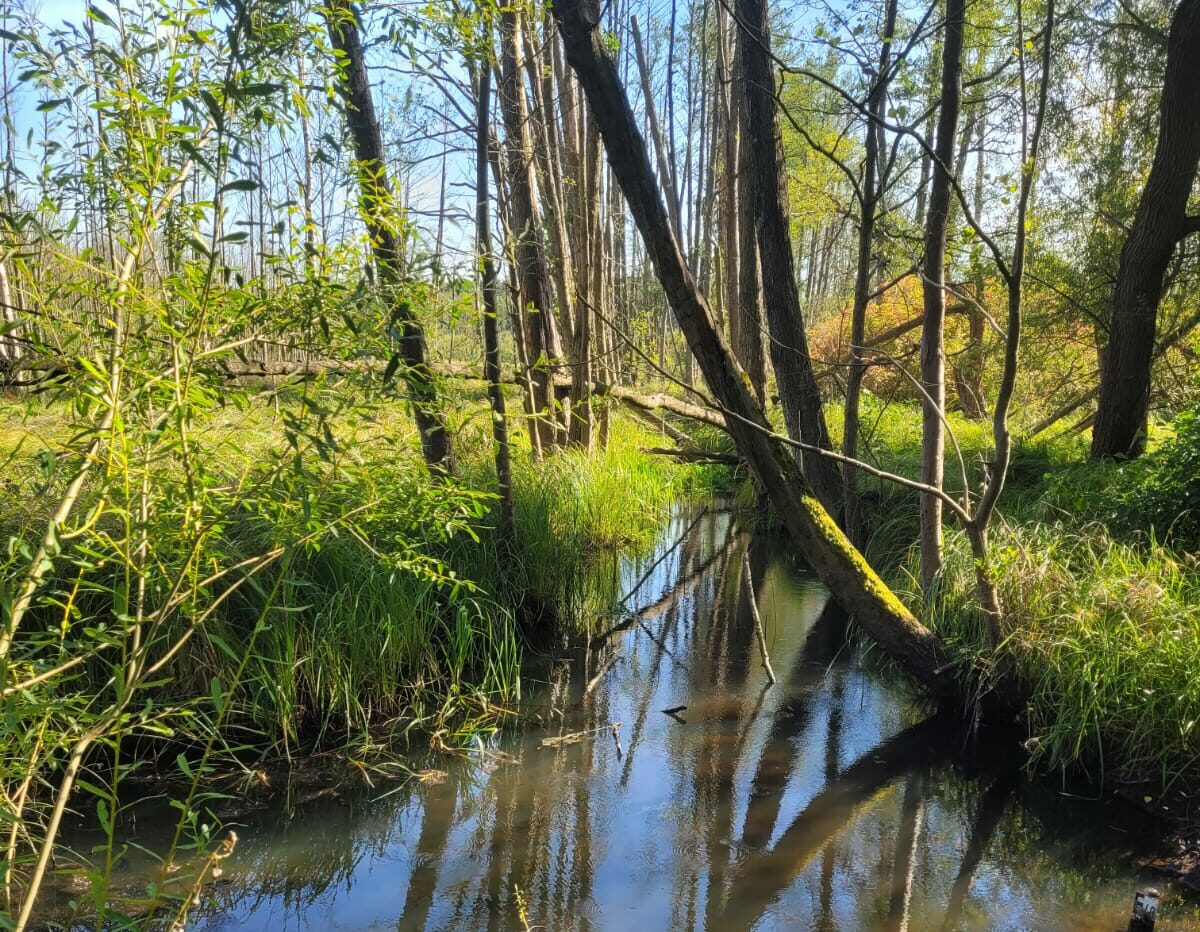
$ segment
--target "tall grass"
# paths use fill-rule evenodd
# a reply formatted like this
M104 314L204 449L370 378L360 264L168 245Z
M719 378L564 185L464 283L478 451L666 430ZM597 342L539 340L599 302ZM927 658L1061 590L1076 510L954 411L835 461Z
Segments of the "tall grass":
M209 482L236 491L231 497L210 493L211 530L198 545L172 531L178 518L170 503L161 503L157 525L148 531L155 561L164 568L187 560L196 567L217 570L253 561L261 554L286 550L283 558L259 570L207 616L155 688L156 700L170 704L210 697L213 681L230 688L228 721L259 754L286 754L342 743L368 742L381 728L429 731L463 719L464 707L512 698L518 691L522 639L521 621L580 625L602 607L589 585L589 569L600 553L648 546L675 499L686 492L689 470L640 450L656 439L619 415L606 449L567 452L538 463L518 454L514 473L515 527L501 527L487 448L464 448L465 474L458 482L432 484L415 456L396 452L415 440L402 415L384 405L360 421L350 418L326 438L326 457L308 456L302 474L276 468L287 459L281 424L267 409L217 415L197 431L193 456L210 458ZM97 566L73 603L81 617L100 620L113 611L113 579ZM55 445L52 433L18 449L14 431L11 449L26 488L39 482L33 449ZM40 520L38 498L6 514L6 531L18 541ZM84 664L77 679L59 682L68 692L93 687L109 674ZM180 638L196 623L196 611L184 606L163 637ZM56 598L37 608L41 625L57 626L60 603ZM69 577L46 580L50 592L78 585ZM79 574L77 562L64 561L66 570ZM34 414L30 429L46 423Z
M1139 545L1114 539L1100 524L1076 528L1031 521L999 529L994 542L1002 593L1012 634L999 650L1014 662L1026 696L1030 748L1034 761L1055 769L1081 768L1096 778L1145 780L1169 786L1175 779L1200 777L1200 591L1200 567L1155 542ZM962 533L947 536L947 561L936 598L925 602L930 619L964 665L997 659L986 646L975 614L971 554Z
M923 594L916 583L917 494L897 486L863 478L863 495L872 523L866 553L904 597L945 640L959 671L986 687L988 672L1002 664L1014 668L1021 688L1032 764L1054 770L1078 770L1099 779L1144 780L1164 786L1200 775L1200 562L1181 548L1177 535L1164 544L1163 535L1178 529L1168 509L1138 507L1153 477L1170 473L1171 441L1134 463L1090 463L1086 437L1070 432L1016 446L998 522L991 535L992 557L1011 636L997 649L990 646L977 613L974 562L966 536L958 528L946 528L944 569L931 590ZM873 399L865 407L873 456L886 470L919 476L920 444L918 409L907 404L881 408ZM948 416L973 484L989 449L988 425ZM950 448L946 461L946 487L962 489L957 453ZM1187 495L1178 494L1174 511L1188 507Z
M202 815L215 775L317 750L340 749L359 762L413 735L442 744L463 742L496 724L494 709L519 695L522 647L533 625L585 625L602 606L602 589L592 584L591 565L611 548L647 545L675 498L686 491L688 471L640 450L657 439L617 417L608 449L564 454L537 464L517 455L514 528L501 525L490 467L490 440L464 430L459 439L465 471L459 480L432 482L416 455L417 442L399 404L358 401L353 386L316 384L274 406L252 397L242 409L211 408L191 426L185 470L178 447L159 454L138 443L113 449L126 459L84 486L76 512L82 517L48 565L6 668L5 712L22 725L4 735L14 902L40 837L17 830L42 818L52 800L37 789L78 751L110 836L109 852L91 866L96 915L110 915L105 884L119 853L115 830L120 774L153 769L192 784L181 801L180 833L166 859L184 848L211 851L215 822ZM46 524L46 499L66 481L53 470L53 451L71 442L50 402L34 401L8 411L24 420L24 432L11 424L3 439L17 505L2 517L10 547L0 584L5 600L29 571L31 544ZM482 403L465 392L455 400L462 410ZM151 660L130 666L139 649Z

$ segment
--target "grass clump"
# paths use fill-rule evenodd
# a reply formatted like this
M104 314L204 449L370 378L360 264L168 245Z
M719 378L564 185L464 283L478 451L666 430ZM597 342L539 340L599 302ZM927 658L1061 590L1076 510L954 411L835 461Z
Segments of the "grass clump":
M1200 567L1156 542L1140 545L1115 539L1098 523L1078 528L1033 522L998 529L994 542L996 568L1011 634L1000 650L1013 661L1027 699L1029 745L1035 761L1054 769L1084 768L1094 777L1157 781L1168 786L1175 778L1200 778L1200 625ZM946 567L930 614L936 628L960 659L989 656L975 611L973 564L964 534L948 534Z
M1014 669L1022 689L1033 764L1056 770L1082 770L1092 777L1151 781L1162 785L1200 779L1200 565L1194 555L1200 487L1200 420L1192 410L1154 431L1159 440L1139 461L1091 462L1086 436L1075 432L1017 442L999 517L991 533L991 560L1011 634L998 651L988 643L977 609L975 566L966 535L948 519L942 572L929 593L917 586L918 495L895 485L863 477L860 484L872 526L865 553L941 637L966 676L1003 664ZM869 398L863 412L871 458L887 470L911 476L920 475L920 410L914 405L880 406ZM972 486L979 482L980 463L990 458L990 425L948 414ZM963 486L957 450L948 444L945 468L947 489L956 492Z
M120 618L130 616L131 589L141 591L140 617L162 617L152 630L165 661L147 695L159 710L177 710L181 735L206 733L253 755L286 755L339 745L360 747L413 728L463 740L491 721L474 713L517 696L524 623L587 623L589 567L603 551L648 545L673 502L687 491L688 471L667 458L643 453L655 438L623 417L615 417L607 447L556 455L534 464L525 449L514 451L514 528L502 528L494 492L489 437L464 429L458 436L464 474L457 480L432 483L417 456L410 422L398 405L347 403L342 386L313 386L302 400L285 398L279 412L266 405L213 409L197 427L188 453L192 484L181 483L178 451L162 459L129 458L119 487L134 490L133 501L118 502L112 477L97 478L81 511L99 508L100 519L65 546L36 600L35 619L15 646L18 669L32 675L74 655L92 658L44 684L40 699L95 696L115 672L94 649L98 637L123 651ZM37 490L62 482L43 468L49 451L64 443L39 405L26 406L26 433L10 427L7 453L26 505L5 515L12 591L45 516ZM466 393L457 400L464 411L483 402ZM222 698L219 723L209 705L218 688ZM142 548L137 563L120 558L133 546ZM144 519L131 529L127 519L136 510ZM321 417L305 420L302 411L321 411Z

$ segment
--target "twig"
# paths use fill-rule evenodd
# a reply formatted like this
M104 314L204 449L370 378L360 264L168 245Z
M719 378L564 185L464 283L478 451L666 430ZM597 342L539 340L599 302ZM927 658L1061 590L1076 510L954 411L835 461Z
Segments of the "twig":
M777 681L770 660L760 615L758 610L749 560L743 554L742 567L744 580L747 590L747 596L755 626L756 634L762 665L765 671L770 685L774 685Z

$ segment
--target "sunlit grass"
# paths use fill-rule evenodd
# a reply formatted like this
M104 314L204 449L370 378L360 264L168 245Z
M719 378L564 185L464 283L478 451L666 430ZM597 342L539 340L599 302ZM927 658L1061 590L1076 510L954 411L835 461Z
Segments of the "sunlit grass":
M1137 545L1113 539L1099 524L1078 528L1031 522L1000 529L994 542L995 568L1012 635L1000 650L1013 660L1027 696L1029 744L1034 760L1053 768L1085 767L1093 776L1129 778L1169 784L1175 777L1200 775L1200 581L1200 566L1155 543ZM988 656L975 615L973 566L963 534L948 535L946 568L928 618L962 659Z
M588 568L600 552L648 546L674 501L696 480L670 459L641 452L660 439L618 414L606 449L564 452L533 463L518 420L514 422L515 528L500 527L489 424L478 391L456 388L450 393L461 479L441 490L431 484L420 460L410 416L402 404L349 405L331 424L338 445L327 461L314 457L301 478L249 494L255 478L292 450L284 432L305 396L324 403L320 387L301 387L210 410L195 431L193 456L206 462L212 485L239 488L235 513L223 517L196 562L216 571L302 536L309 526L361 509L351 524L302 547L240 589L191 639L156 689L160 701L184 702L208 696L214 682L237 682L227 728L236 727L239 742L270 755L369 742L384 732L391 736L456 729L480 703L505 702L518 695L522 644L529 633L520 623L587 625L586 612L600 610L588 588ZM6 403L0 454L10 459L10 479L28 493L56 481L40 454L71 443L63 411L52 402ZM26 538L41 526L44 495L22 494L3 517L5 534ZM101 573L76 609L98 623L115 610ZM169 514L155 530L155 558L169 562L174 547ZM185 611L176 622L181 635L192 622Z

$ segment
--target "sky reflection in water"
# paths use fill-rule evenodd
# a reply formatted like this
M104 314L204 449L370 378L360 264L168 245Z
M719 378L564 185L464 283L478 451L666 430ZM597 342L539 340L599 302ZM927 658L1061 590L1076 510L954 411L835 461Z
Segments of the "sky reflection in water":
M1133 857L1150 832L1133 812L1027 785L995 763L967 762L955 723L926 717L901 692L864 673L825 591L777 544L743 533L728 513L690 513L674 518L651 556L621 563L611 575L614 600L633 610L600 624L619 629L541 670L543 683L526 705L545 725L496 740L506 757L453 762L442 784L410 785L375 802L361 795L311 804L289 821L267 819L245 826L222 893L195 925L202 930L520 930L522 902L531 928L544 930L825 929L1122 929L1139 880ZM766 690L740 571L749 558L778 685ZM1159 929L1200 929L1192 904L1175 902ZM541 748L541 739L587 730L595 733L579 742ZM686 705L676 718L660 710Z

